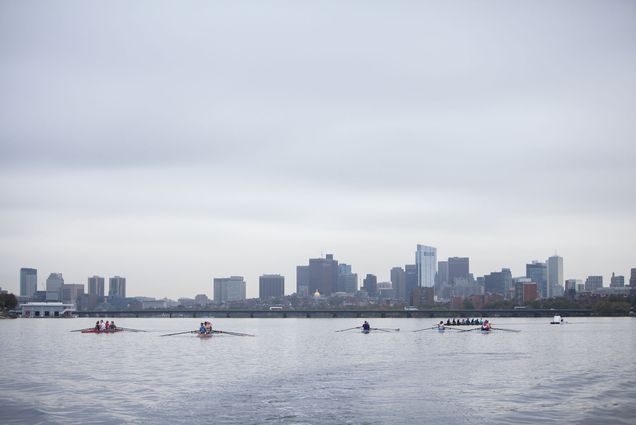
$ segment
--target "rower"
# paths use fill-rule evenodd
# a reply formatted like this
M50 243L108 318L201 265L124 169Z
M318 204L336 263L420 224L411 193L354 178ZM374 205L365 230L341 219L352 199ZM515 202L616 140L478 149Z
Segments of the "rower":
M99 331L100 330L100 326L99 319L96 323L95 328L96 331Z
M490 324L488 320L485 320L482 325L481 328L481 330L488 331L491 329Z
M443 320L442 322L441 320L437 326L438 331L439 330L444 330L445 328Z
M450 319L447 319L446 325L449 325L450 327L451 323Z
M212 323L206 321L205 323L206 333L210 334L211 332L212 334Z
M110 329L114 329L112 330L116 329L116 326L114 322L115 321L111 321L110 325Z
M365 320L362 326L362 329L366 331L369 331L370 329L370 324L366 321Z
M199 332L198 330L199 334L205 334L206 332L206 328L203 322L200 325Z

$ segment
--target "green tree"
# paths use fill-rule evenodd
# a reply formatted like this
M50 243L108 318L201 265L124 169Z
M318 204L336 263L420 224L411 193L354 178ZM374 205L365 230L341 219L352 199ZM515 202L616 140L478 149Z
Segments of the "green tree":
M17 305L18 301L15 295L11 293L2 293L4 294L0 294L0 308L4 309L5 310L9 310L14 309Z
M475 308L474 304L471 300L467 299L464 299L463 302L463 309L468 310L474 310Z

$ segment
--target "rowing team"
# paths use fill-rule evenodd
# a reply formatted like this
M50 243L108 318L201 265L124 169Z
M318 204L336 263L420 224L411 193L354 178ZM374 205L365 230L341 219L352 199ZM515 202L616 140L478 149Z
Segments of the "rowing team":
M448 326L455 325L480 325L484 323L485 322L481 319L476 318L472 319L459 319L455 320L453 317L453 320L447 319L446 323L444 323Z
M470 323L462 323L464 324L468 324L481 325L481 330L484 331L490 331L491 329L490 324L488 320L483 320L485 321L474 319L474 322ZM446 326L456 324L454 319L452 323L451 324L450 320L446 322L446 324L442 321L440 321L437 325L437 329L440 330L444 330Z
M105 322L102 320L96 322L95 329L97 331L101 331L112 330L116 329L116 325L115 325L114 321L107 321Z
M200 327L198 331L199 334L210 334L213 332L212 329L212 323L207 321L200 323Z

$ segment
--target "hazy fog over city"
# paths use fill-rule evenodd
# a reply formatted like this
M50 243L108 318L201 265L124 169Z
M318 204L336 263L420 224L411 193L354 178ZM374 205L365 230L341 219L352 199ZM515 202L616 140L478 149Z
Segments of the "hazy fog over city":
M372 273L388 281L390 267L413 263L416 243L436 246L439 260L452 256L470 257L471 272L479 276L506 267L523 276L525 263L557 253L564 258L564 277L583 279L588 275L627 274L636 264L636 7L635 1L491 2L326 1L316 2L3 1L0 8L0 287L18 292L20 267L38 268L40 285L52 271L63 273L66 283L86 283L87 276L126 276L129 295L178 297L211 292L213 276L245 275L248 297L257 296L260 273L284 274L287 294L295 291L295 267L328 252L361 275Z

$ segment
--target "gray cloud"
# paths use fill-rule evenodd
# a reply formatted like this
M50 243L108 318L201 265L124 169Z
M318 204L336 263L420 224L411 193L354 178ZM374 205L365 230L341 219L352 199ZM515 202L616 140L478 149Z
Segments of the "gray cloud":
M207 289L212 275L245 273L253 286L259 272L285 271L290 289L294 283L293 266L324 249L333 250L361 271L387 275L390 266L410 262L415 243L439 245L441 255L474 255L478 273L548 255L562 246L576 276L632 267L626 254L633 251L635 202L636 60L634 49L636 8L633 2L488 3L334 2L307 4L284 1L263 3L139 2L110 3L11 1L0 5L0 236L1 241L0 286L14 283L17 268L27 265L75 274L77 282L100 267L138 279L141 293L175 295ZM590 228L606 230L590 236L597 245L612 246L600 263L590 264L586 243L575 239ZM95 252L79 249L91 240L100 241ZM177 275L184 291L170 289ZM153 261L161 263L163 270L150 271Z

